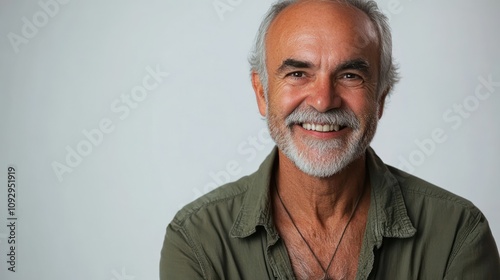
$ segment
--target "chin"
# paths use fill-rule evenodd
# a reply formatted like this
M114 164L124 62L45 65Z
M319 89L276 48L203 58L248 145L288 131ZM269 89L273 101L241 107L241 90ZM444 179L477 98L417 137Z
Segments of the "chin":
M312 148L305 152L301 152L298 148L294 147L290 149L281 149L286 156L292 161L299 170L311 176L321 178L327 178L339 173L351 164L351 163L362 155L365 149L360 150L358 149L351 149L353 147L329 149L326 151L323 149L316 149Z

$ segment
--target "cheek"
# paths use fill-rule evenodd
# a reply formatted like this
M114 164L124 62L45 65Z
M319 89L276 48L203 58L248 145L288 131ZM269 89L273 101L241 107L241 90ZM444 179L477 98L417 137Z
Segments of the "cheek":
M379 107L379 103L377 102L375 98L366 98L366 92L358 94L355 99L351 94L351 98L347 98L343 99L344 106L352 111L357 115L360 120L367 120L373 116L373 115L378 116Z
M290 86L286 86L281 84L279 84L274 87L269 89L269 104L270 110L274 111L276 114L283 115L284 118L293 112L303 101L303 97L298 90Z
M374 125L370 122L377 121L378 121L379 117L378 118L379 112L379 106L377 102L373 101L368 103L361 113L362 113L364 118L367 123L366 125Z

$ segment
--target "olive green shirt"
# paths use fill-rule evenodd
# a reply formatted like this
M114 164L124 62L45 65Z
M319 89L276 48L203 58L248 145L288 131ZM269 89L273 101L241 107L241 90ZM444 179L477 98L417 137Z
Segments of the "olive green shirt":
M384 164L369 147L366 159L372 191L367 223L359 259L356 279L406 280L411 279L500 279L500 261L498 251L487 221L483 214L470 202L420 179ZM226 279L230 280L249 279L295 279L287 250L273 222L269 191L273 165L278 152L275 148L256 172L235 182L227 184L198 199L180 210L168 226L160 261L160 279Z

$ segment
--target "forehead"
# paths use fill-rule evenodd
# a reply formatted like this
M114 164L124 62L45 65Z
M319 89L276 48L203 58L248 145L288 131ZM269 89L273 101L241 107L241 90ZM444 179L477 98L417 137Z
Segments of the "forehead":
M308 51L317 55L323 53L333 54L337 57L353 55L361 55L365 53L379 53L379 43L378 34L374 25L364 12L352 6L332 1L308 0L310 1L300 1L285 8L274 20L270 25L266 39L266 57L280 59L284 56L294 56L295 52L306 56Z

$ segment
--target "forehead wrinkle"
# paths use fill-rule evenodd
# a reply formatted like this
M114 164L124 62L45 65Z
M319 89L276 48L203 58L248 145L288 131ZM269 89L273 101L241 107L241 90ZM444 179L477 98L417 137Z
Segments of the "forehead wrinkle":
M310 34L302 34L291 39L282 35L278 42L278 47L274 55L276 59L283 67L287 66L299 68L303 68L316 69L321 68L324 62L325 54L332 53L332 52L328 47L321 44L321 40Z

